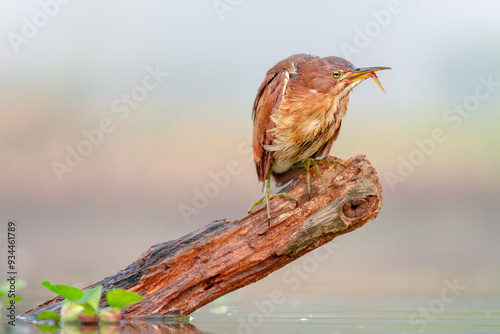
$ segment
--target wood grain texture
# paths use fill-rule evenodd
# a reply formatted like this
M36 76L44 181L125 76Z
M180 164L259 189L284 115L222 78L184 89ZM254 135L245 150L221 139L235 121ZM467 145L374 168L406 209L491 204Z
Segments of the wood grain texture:
M314 170L311 176L311 200L306 191L305 172L298 175L283 191L299 199L299 204L296 208L293 201L281 198L272 199L272 220L269 228L265 207L238 220L232 221L222 219L213 222L176 240L167 241L153 246L127 267L116 274L90 286L103 285L103 292L116 288L123 288L144 295L143 301L123 309L128 319L188 315L202 306L225 294L257 281L338 236L355 230L376 217L382 205L382 190L376 171L364 155L358 155L343 161L344 165L318 165L334 198L325 192ZM57 311L60 306L60 298L54 298L23 314L20 319L31 322L39 312L48 310ZM103 297L101 306L107 305ZM340 160L329 156L330 160Z

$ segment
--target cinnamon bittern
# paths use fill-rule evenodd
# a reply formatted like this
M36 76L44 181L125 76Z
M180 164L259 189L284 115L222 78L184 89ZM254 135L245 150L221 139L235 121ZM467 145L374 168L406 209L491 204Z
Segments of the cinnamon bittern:
M379 87L385 92L375 72L391 68L385 67L377 67L357 68L345 59L333 56L322 58L305 54L296 54L279 62L269 70L259 89L253 105L253 155L259 180L264 183L262 198L253 204L248 213L261 203L266 202L269 225L271 220L270 199L278 197L285 197L298 202L293 196L284 193L272 194L270 187L271 176L275 179L278 186L285 184L305 168L308 191L310 197L310 175L309 170L311 166L315 169L326 191L331 195L317 165L318 163L341 164L341 162L320 159L328 155L333 143L338 137L343 117L346 112L350 92L365 79L372 77Z

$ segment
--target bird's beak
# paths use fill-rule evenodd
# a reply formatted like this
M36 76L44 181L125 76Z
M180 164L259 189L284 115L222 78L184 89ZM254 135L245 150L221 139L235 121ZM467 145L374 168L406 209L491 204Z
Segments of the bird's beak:
M380 81L375 73L376 71L390 69L392 68L388 67L366 67L364 68L358 68L354 70L351 72L347 72L346 74L346 78L353 82L360 81L364 80L370 77L373 78L376 83L383 92L386 93Z

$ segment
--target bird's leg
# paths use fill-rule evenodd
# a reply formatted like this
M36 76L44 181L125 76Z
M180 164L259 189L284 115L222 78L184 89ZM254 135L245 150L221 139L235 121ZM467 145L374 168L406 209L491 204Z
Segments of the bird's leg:
M337 164L341 165L345 167L342 162L338 161L333 161L322 159L309 158L305 160L303 164L306 171L307 188L309 196L309 198L311 197L310 192L310 170L309 172L311 165L312 165L318 174L319 177L325 189L332 198L333 196L329 190L317 164L330 164L334 165Z
M275 194L273 195L270 188L270 184L272 171L270 169L267 176L265 181L263 195L259 200L254 203L248 211L248 213L251 213L255 207L261 204L265 201L267 206L268 225L270 226L271 217L270 202L271 199L279 197L283 197L288 198L292 200L297 204L298 203L298 199L290 195L285 193Z

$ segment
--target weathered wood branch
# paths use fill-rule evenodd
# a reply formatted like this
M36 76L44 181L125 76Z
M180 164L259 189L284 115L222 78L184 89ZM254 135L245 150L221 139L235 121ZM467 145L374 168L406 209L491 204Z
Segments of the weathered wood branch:
M357 229L377 216L382 204L381 186L375 170L362 154L343 161L344 165L319 165L333 198L326 193L313 170L311 180L311 200L307 192L304 173L300 174L283 190L299 199L298 207L290 199L278 198L272 200L272 222L269 228L265 207L236 221L217 220L181 238L154 245L125 269L90 286L103 285L104 292L116 288L123 288L144 295L143 300L126 308L124 312L129 318L144 318L158 316L177 316L188 315L202 306L225 294L257 281L338 236ZM38 313L47 310L57 310L60 306L60 299L54 298L23 314L21 318L27 321L33 320ZM100 304L105 306L104 297Z

